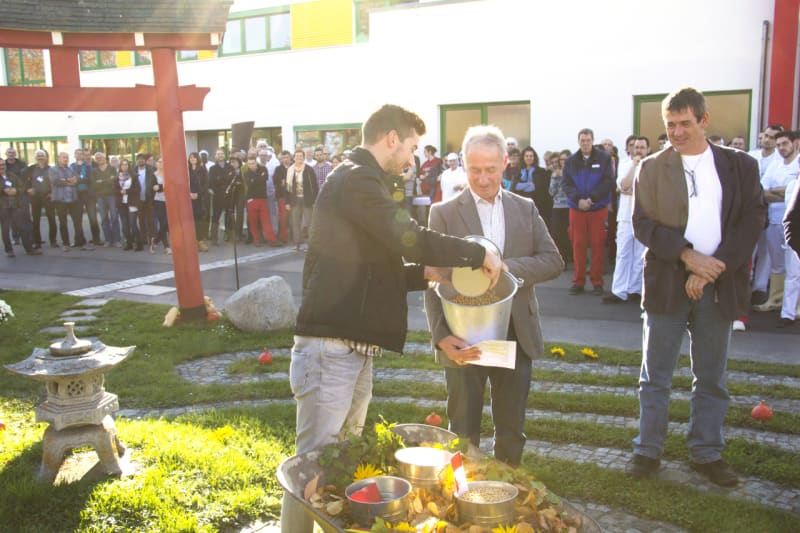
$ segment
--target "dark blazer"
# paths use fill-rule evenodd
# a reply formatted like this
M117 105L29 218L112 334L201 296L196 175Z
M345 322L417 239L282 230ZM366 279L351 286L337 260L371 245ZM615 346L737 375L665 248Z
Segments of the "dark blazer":
M140 206L140 185L137 176L133 174L130 174L131 178L131 186L128 192L128 204L122 204L122 198L123 194L120 185L118 177L113 181L112 185L116 202L118 208L124 205L136 207Z
M786 240L788 244L800 258L800 186L795 185L793 197L787 200L790 204L783 222L784 226Z
M684 307L688 298L684 288L689 273L679 257L684 248L693 246L684 237L688 216L688 190L681 157L676 150L669 148L644 159L634 186L633 228L636 238L647 247L644 266L644 288L642 305L646 311L654 313L672 313ZM715 166L722 186L721 243L713 256L725 263L726 269L715 282L716 299L722 313L728 320L734 320L748 311L750 303L749 266L751 255L765 222L766 208L760 183L758 165L755 159L741 151L711 145Z
M553 200L549 192L551 177L551 172L541 167L535 166L533 172L533 183L535 190L531 192L525 192L516 189L521 180L522 170L513 180L510 191L521 196L532 199L544 221L549 225L552 211Z
M544 347L538 312L538 303L535 293L535 284L559 277L564 268L564 263L533 201L502 189L502 197L505 225L505 244L502 252L504 261L514 277L523 279L524 283L513 298L511 317L519 346L529 358L536 359L543 355ZM465 188L459 195L447 201L431 206L429 226L432 230L453 236L484 235L474 198L469 188ZM425 292L425 306L437 362L445 366L456 366L444 353L435 348L441 339L452 334L444 317L440 299L431 288Z

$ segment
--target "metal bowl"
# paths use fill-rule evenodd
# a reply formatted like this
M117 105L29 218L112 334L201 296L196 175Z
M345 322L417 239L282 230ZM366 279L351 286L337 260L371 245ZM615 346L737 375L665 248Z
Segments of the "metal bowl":
M417 446L424 442L435 442L443 445L447 445L452 441L458 438L456 434L443 428L426 424L408 423L394 425L390 428L392 432L400 436L407 446Z
M515 515L515 500L519 492L514 485L499 481L477 481L469 483L467 492L456 498L456 505L460 522L467 522L477 525L491 528L514 523Z
M349 485L344 491L349 503L350 517L361 525L371 525L376 516L393 523L398 520L405 520L407 515L407 497L412 488L409 482L398 477L388 476L380 476L363 479ZM382 501L377 503L360 502L352 499L350 495L372 483L376 483L381 496Z
M498 246L494 242L487 238L481 235L469 235L464 237L464 239L473 242L480 244L485 248L490 251L494 252L498 257L502 258L502 253Z
M394 453L398 465L399 475L409 480L414 488L437 488L439 484L439 473L449 462L452 454L446 450L428 447L411 447L399 449Z

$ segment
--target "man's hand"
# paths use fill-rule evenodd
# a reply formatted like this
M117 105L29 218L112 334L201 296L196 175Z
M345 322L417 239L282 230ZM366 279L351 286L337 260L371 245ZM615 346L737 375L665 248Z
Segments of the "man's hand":
M424 266L424 279L434 282L444 284L451 284L452 268L448 267L438 267Z
M579 200L578 205L579 209L583 211L587 211L591 208L592 204L592 203L591 199L587 198L585 199L581 199Z
M195 200L198 199L198 194L196 193L190 193L190 198L191 200Z
M695 274L690 274L685 285L685 290L688 297L693 300L700 300L703 294L704 286L711 282Z
M77 184L78 180L76 177L70 177L65 179L68 185L72 186Z
M711 256L705 255L690 248L686 248L680 253L680 258L684 263L689 271L703 278L708 282L714 282L726 268L725 263Z
M494 288L498 281L503 268L503 263L499 256L487 249L481 269L486 276L490 279L489 289Z
M440 340L437 346L441 350L446 354L448 358L460 366L465 366L471 361L480 360L480 349L476 347L469 347L465 341L453 335L450 335Z
M12 187L8 188L4 188L3 190L6 196L16 196L17 193L16 188Z

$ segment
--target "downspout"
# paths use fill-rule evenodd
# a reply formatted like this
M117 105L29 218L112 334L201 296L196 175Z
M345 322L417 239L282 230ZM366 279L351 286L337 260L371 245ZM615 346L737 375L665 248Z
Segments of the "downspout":
M767 126L766 110L768 90L768 64L770 40L770 22L765 19L762 23L762 51L760 69L760 81L759 100L757 121L758 129L756 136Z

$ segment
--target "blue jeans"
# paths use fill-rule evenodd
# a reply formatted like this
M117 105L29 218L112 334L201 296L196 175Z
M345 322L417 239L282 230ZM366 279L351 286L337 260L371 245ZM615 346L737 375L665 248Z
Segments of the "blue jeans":
M690 355L693 378L689 426L687 437L690 460L697 463L706 463L719 460L724 447L723 424L730 398L726 388L726 371L727 353L731 331L731 322L725 319L716 304L713 284L707 284L700 301L688 301L680 311L672 314L647 314L643 334L643 357L639 382L640 414L640 433L633 441L634 453L652 458L661 458L668 427L668 409L672 377L677 365L683 333L688 329L690 340Z
M292 350L289 377L291 388L297 403L296 426L296 453L301 454L314 450L336 441L337 435L344 431L360 434L365 422L368 407L372 394L372 358L356 352L340 339L295 336ZM284 495L281 517L282 532L303 533L312 531L312 521L300 504L287 495Z
M99 215L105 241L112 244L119 243L121 238L119 217L116 202L115 196L97 197L97 210Z
M528 395L530 389L532 360L517 346L515 369L469 365L462 367L445 367L445 373L448 397L447 404L447 414L450 420L449 429L463 438L467 438L475 446L479 446L481 421L487 378L490 384L492 417L495 429L494 438L494 454L496 459L515 466L519 465L526 438L524 431L525 413Z

